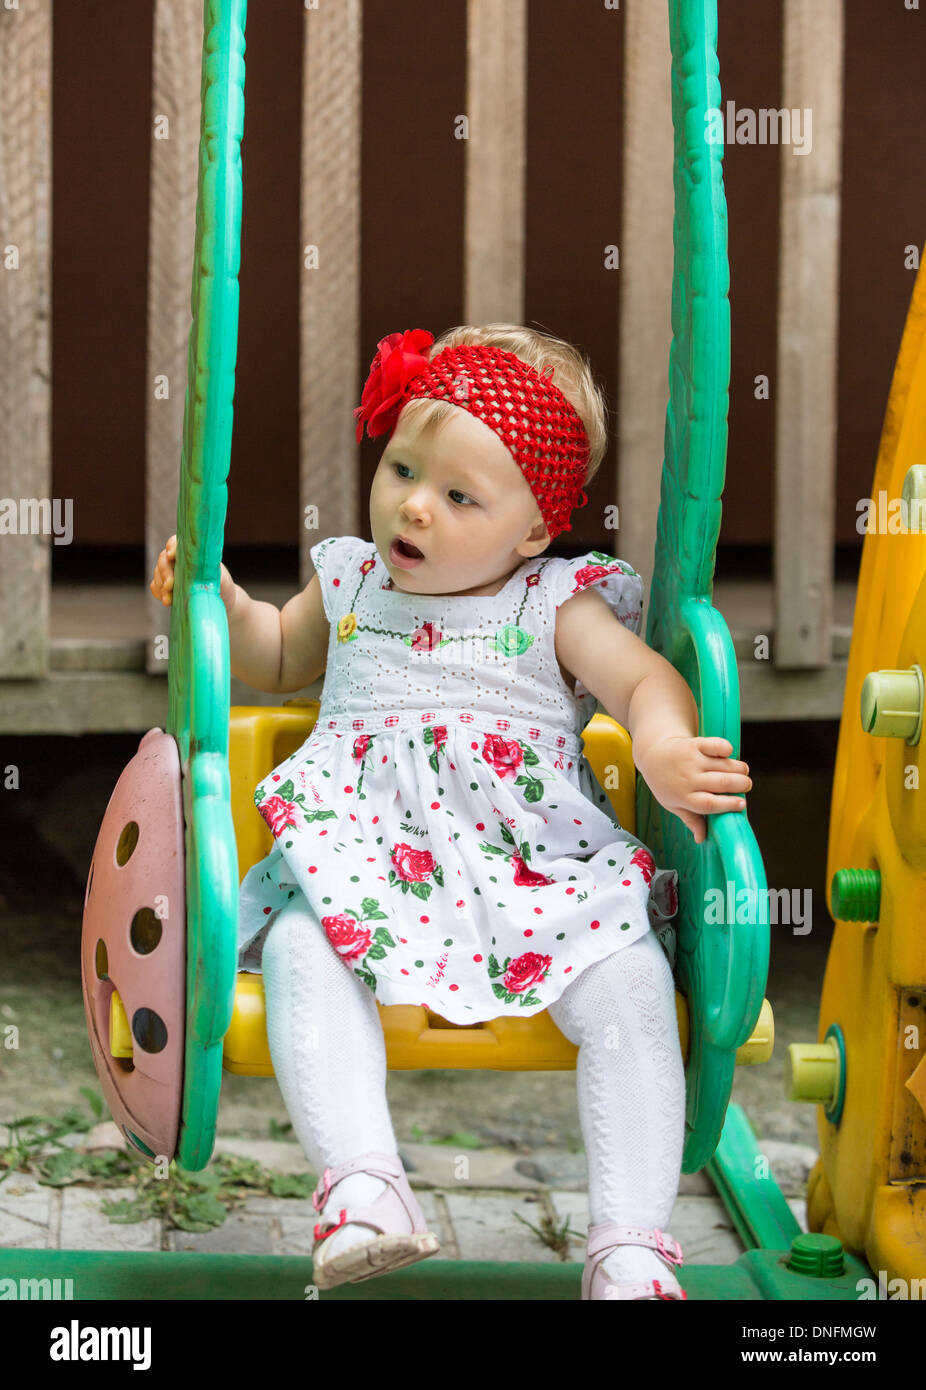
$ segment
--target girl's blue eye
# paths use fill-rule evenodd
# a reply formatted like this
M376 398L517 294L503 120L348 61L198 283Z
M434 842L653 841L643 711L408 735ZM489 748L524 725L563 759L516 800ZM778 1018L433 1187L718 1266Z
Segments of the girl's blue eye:
M467 495L462 493L459 489L453 489L447 494L450 495L455 492L459 496L465 498L469 501L473 499L468 499ZM396 470L403 469L407 472L409 471L406 465L399 463L394 463L393 466ZM461 503L455 503L453 504L459 506L464 505ZM398 475L401 477L404 475L400 474Z

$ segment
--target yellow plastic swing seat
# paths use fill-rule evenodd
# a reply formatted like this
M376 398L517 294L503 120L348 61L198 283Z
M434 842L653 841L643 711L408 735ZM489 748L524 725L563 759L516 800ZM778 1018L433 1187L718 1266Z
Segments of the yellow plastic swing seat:
M560 1032L546 1010L527 1018L504 1016L475 1025L456 1025L416 1005L379 1005L389 1070L457 1069L536 1070L574 1070L578 1049ZM230 712L229 757L232 811L238 852L240 878L273 848L273 836L253 804L254 787L275 767L299 749L312 732L319 709L318 701L292 700L279 707L234 706ZM596 712L583 732L585 755L623 827L635 834L635 772L629 734L612 718ZM263 977L244 971L237 976L234 1012L223 1046L223 1068L238 1075L272 1076L273 1070L267 1039ZM765 999L755 1030L736 1053L737 1064L757 1064L772 1056L774 1034L771 1007ZM676 1005L682 1054L687 1063L689 1030L687 1000L676 990Z

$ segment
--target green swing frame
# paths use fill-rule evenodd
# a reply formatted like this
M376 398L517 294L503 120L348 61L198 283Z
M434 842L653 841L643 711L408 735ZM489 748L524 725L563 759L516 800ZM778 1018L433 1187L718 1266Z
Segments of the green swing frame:
M230 642L219 584L232 434L237 339L246 0L204 0L201 130L193 287L177 530L178 548L171 622L167 732L176 740L182 773L187 895L187 1017L183 1102L176 1160L187 1171L204 1169L214 1149L225 1037L233 1010L237 965L238 862L231 810L229 767ZM711 599L726 461L730 344L726 207L722 176L722 146L705 139L706 111L720 107L716 0L668 0L672 57L675 218L669 394L657 535L646 638L686 679L698 704L700 734L723 736L740 755L740 707L736 656L727 626ZM753 830L742 812L713 816L703 844L656 802L642 778L636 778L637 833L661 863L679 869L680 890L677 986L688 998L690 1028L683 1171L708 1170L748 1250L731 1267L685 1266L684 1281L690 1299L853 1299L866 1266L846 1251L841 1274L814 1278L806 1254L832 1237L804 1235L772 1177L757 1178L755 1137L741 1108L730 1103L736 1053L758 1022L767 979L769 945L764 868ZM311 1257L17 1250L13 1261L20 1277L80 1269L82 1297L155 1299L300 1299L311 1282ZM581 1264L505 1264L430 1260L359 1285L343 1285L323 1295L333 1299L578 1298ZM700 907L710 890L728 890L750 889L748 919L706 929Z

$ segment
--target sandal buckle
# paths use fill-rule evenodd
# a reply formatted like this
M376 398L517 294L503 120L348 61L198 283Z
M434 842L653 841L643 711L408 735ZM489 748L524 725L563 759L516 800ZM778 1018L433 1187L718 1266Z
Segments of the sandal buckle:
M317 1212L321 1212L323 1208L327 1203L331 1189L330 1178L331 1168L327 1166L324 1170L323 1179L319 1181L313 1194L312 1203ZM320 1203L318 1199L318 1188L324 1186L323 1194Z
M676 1240L658 1228L654 1228L653 1233L656 1240L656 1251L671 1264L680 1265L682 1261L682 1248ZM670 1251L665 1243L665 1239L670 1240L675 1250Z
M341 1209L340 1217L337 1223L329 1224L327 1229L322 1232L322 1223L316 1223L313 1232L315 1240L319 1242L325 1239L346 1224L346 1220L347 1214L346 1209Z

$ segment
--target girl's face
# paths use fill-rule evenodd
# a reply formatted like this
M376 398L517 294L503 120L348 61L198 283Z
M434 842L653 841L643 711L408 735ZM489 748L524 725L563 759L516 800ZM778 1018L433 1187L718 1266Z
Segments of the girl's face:
M543 552L550 540L540 510L518 465L490 427L459 407L448 421L426 438L420 437L412 422L403 423L403 415L382 455L373 482L370 501L371 529L375 543L397 590L425 595L466 594L473 596L496 593L523 562ZM419 549L424 558L410 569L397 562L393 544L398 535Z

